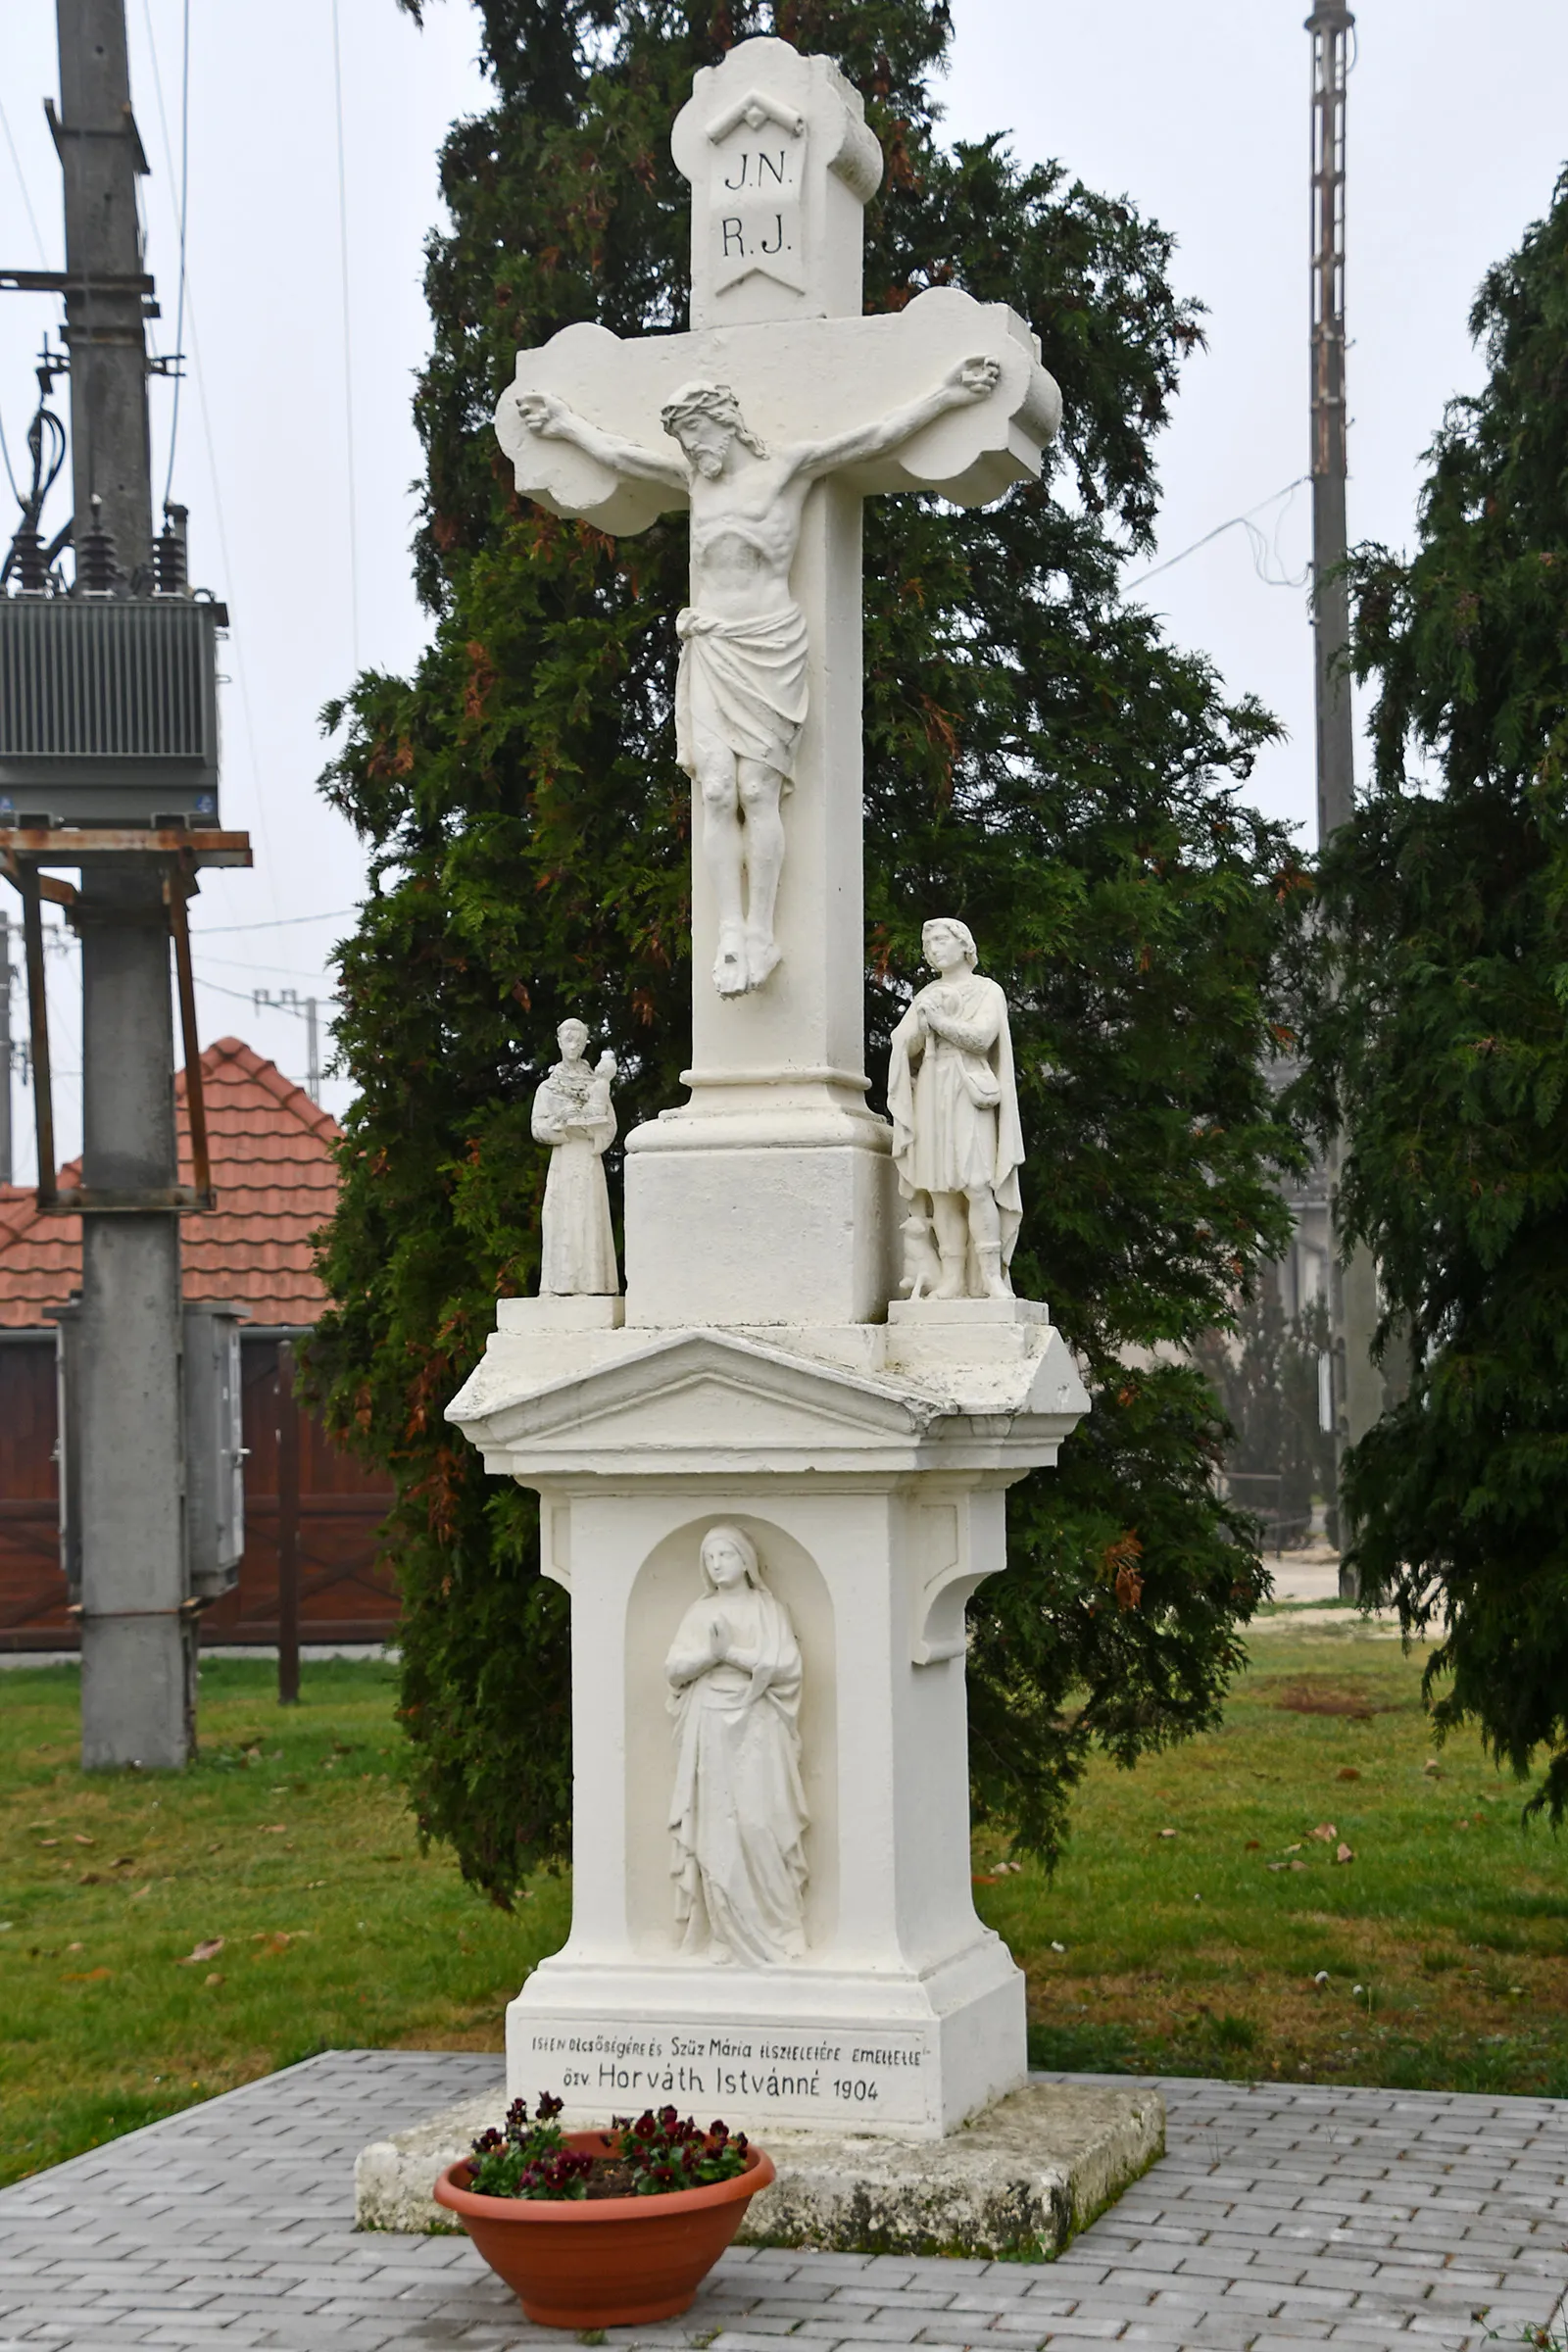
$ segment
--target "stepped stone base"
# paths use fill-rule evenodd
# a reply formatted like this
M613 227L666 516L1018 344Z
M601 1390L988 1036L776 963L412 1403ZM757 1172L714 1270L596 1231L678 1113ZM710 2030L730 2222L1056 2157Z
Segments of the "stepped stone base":
M771 2131L764 2141L778 2171L774 2184L752 2201L737 2242L861 2252L1050 2260L1165 2152L1165 2107L1156 2091L1032 2082L944 2140L902 2141L822 2132ZM499 2086L491 2095L456 2104L403 2134L368 2145L356 2163L356 2216L359 2229L426 2232L454 2226L429 2193L439 2172L465 2154L479 2132L503 2119L506 2092Z

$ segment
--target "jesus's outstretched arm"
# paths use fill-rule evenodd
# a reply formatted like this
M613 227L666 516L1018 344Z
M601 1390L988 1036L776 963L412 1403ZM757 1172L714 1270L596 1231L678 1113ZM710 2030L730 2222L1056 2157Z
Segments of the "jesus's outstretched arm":
M689 486L688 469L681 460L644 447L594 425L554 393L532 390L516 393L516 406L525 426L541 438L565 440L615 473L656 482L685 491Z
M991 357L975 356L956 364L938 386L879 419L819 442L799 444L791 453L793 472L812 478L882 457L954 409L984 399L994 390L1001 376L1001 365Z

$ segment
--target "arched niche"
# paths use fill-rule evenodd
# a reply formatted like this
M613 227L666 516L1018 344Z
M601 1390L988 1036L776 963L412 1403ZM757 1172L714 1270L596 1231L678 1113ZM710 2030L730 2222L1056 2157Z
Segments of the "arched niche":
M674 1772L674 1748L664 1662L682 1616L702 1590L699 1549L710 1528L722 1522L741 1526L757 1546L767 1583L790 1613L802 1654L801 1771L810 1822L805 1840L808 1869L805 1910L808 1960L821 1958L836 1933L838 1906L838 1801L836 1680L833 1606L826 1581L813 1558L797 1540L771 1521L738 1510L712 1510L672 1531L647 1556L633 1584L626 1624L626 1897L628 1926L634 1946L651 1957L670 1957L678 1952L668 1818Z

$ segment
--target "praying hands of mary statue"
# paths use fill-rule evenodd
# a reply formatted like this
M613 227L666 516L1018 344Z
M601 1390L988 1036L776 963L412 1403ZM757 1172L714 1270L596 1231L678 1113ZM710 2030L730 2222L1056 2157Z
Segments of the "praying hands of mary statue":
M699 1552L704 1591L683 1616L665 1662L677 1758L669 1817L677 1924L683 1932L682 1951L714 1962L767 1965L801 1958L805 1953L804 1900L808 1872L803 1841L809 1819L800 1773L801 1653L787 1609L767 1588L756 1545L739 1527L723 1523L709 1530Z

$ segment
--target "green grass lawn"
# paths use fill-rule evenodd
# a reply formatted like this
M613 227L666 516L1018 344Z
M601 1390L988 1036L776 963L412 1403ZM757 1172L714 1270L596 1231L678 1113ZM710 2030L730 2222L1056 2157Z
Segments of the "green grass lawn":
M77 1677L74 1668L0 1672L0 2182L333 2045L500 2048L503 2005L537 1959L564 1940L570 1913L567 1882L543 1876L510 1919L466 1888L445 1852L421 1857L397 1780L396 1672L384 1663L307 1663L299 1707L279 1709L271 1662L212 1660L202 1667L200 1761L184 1775L82 1775L77 1768ZM201 1962L177 1963L221 1936L223 1948Z
M1054 1884L988 1834L976 1839L977 1901L1028 1970L1034 2062L1070 2068L1203 2073L1568 2094L1568 1856L1546 1830L1519 1830L1521 1792L1493 1773L1469 1740L1436 1751L1419 1707L1419 1664L1392 1642L1302 1615L1259 1637L1221 1730L1126 1774L1097 1768L1078 1803L1071 1852ZM0 1674L0 2182L332 2045L501 2049L503 2006L534 1962L565 1936L567 1883L541 1875L510 1919L468 1892L444 1852L420 1857L396 1778L395 1673L381 1663L306 1666L303 1705L280 1711L269 1662L209 1661L202 1674L202 1759L185 1777L79 1775L74 1671L31 1668Z
M1306 1609L1253 1635L1251 1669L1235 1687L1222 1728L1125 1774L1096 1770L1075 1811L1071 1853L1053 1886L1029 1865L979 1889L984 1915L1009 1942L1028 1975L1033 2063L1069 2069L1193 2073L1568 2096L1568 1848L1545 1827L1520 1827L1527 1789L1494 1772L1469 1737L1437 1748L1419 1701L1422 1657L1360 1625L1327 1625ZM996 1838L976 1840L976 1874L992 1879L1006 1847Z

